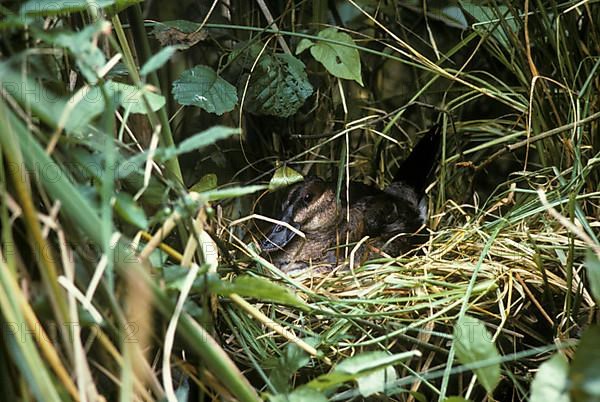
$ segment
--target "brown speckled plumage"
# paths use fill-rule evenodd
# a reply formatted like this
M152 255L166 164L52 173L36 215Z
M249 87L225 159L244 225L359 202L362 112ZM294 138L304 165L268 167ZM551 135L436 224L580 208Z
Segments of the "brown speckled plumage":
M348 202L344 196L340 203L336 201L334 184L326 182L317 177L311 176L291 188L283 205L282 213L278 219L305 233L305 238L300 237L284 225L274 225L267 237L262 243L262 248L273 263L285 272L310 267L329 269L343 263L345 254L350 252L356 243L366 236L371 237L366 245L361 247L355 256L356 259L361 259L369 254L368 250L378 250L393 256L406 252L422 241L423 236L413 235L425 222L426 215L422 201L424 189L437 155L438 133L432 130L415 148L401 169L412 169L412 171L399 174L400 180L394 182L382 191L360 183L350 183ZM419 172L414 171L422 163L427 165ZM348 249L343 248L347 243Z

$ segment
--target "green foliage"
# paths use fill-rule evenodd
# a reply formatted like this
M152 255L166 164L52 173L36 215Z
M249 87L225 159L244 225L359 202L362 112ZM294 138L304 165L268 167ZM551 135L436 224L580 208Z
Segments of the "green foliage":
M484 6L461 0L460 4L464 10L472 16L476 22L472 27L483 35L490 34L505 47L510 46L510 41L508 35L517 35L519 31L518 20L512 17L507 6L499 5L492 7ZM503 25L507 27L507 30L502 29Z
M140 229L146 229L148 226L148 220L143 210L135 201L132 196L122 192L117 194L114 207L117 214L126 221L134 225Z
M69 14L69 13L86 11L89 7L104 8L115 5L119 1L111 0L99 0L92 3L85 0L75 0L62 2L58 2L50 0L28 0L21 6L20 13L33 16L52 16Z
M130 113L139 114L147 114L148 110L144 102L148 102L150 111L157 111L164 107L166 101L163 96L149 91L147 87L140 89L134 86L122 83L111 81L107 81L103 89L96 87L92 88L88 93L89 99L95 99L97 103L102 104L102 90L105 90L112 99L118 100L118 104Z
M313 89L307 77L304 64L292 55L286 54L267 55L261 57L256 74L253 74L251 84L248 89L246 101L244 106L252 113L282 117L288 117L294 115L312 93Z
M280 188L283 188L295 183L302 181L304 178L301 174L291 168L287 166L282 166L276 170L274 174L269 183L268 187L270 191L274 191Z
M154 55L144 64L140 70L140 75L144 76L162 67L173 55L178 49L177 47L173 46L167 46Z
M587 276L589 279L591 293L595 300L597 304L600 304L600 258L594 252L588 251L585 262Z
M296 345L292 343L286 346L282 354L277 361L269 376L269 380L273 386L275 390L279 392L279 395L284 395L290 390L291 386L290 381L295 373L300 369L308 364L310 360L310 356Z
M473 369L479 381L490 394L495 388L500 380L500 366L498 362L500 360L500 356L492 340L492 336L486 328L483 322L473 317L466 315L463 319L454 326L453 336L456 353L458 360L463 364L470 364L485 361L489 361L489 365L479 368Z
M531 402L546 402L550 401L563 402L569 402L570 400L567 390L568 386L568 361L562 354L555 354L552 358L540 365L539 369L531 385Z
M325 402L328 400L325 395L319 392L309 388L305 387L299 387L292 392L287 394L280 394L272 396L269 399L270 402Z
M199 384L206 398L239 400L306 401L379 399L465 401L489 398L539 401L598 401L598 327L589 323L600 299L598 220L600 90L598 2L532 3L527 14L524 3L432 2L266 2L269 13L256 2L234 0L209 11L202 2L183 1L175 6L134 0L66 1L33 0L2 4L0 52L0 327L0 380L5 400L132 400L168 400L166 393L185 400L189 384ZM436 120L443 126L443 153L435 181L428 190L430 240L420 252L391 257L372 250L372 259L330 272L281 273L256 246L268 228L250 218L272 215L285 195L279 190L303 179L300 172L337 180L340 196L350 179L385 188L416 138ZM353 248L341 233L336 255L342 260ZM468 308L487 322L467 316L452 328L452 319ZM575 355L570 366L564 356L563 348L573 348ZM133 323L138 324L135 343L127 343ZM453 341L459 366L446 351ZM488 328L494 328L498 341L492 342Z
M216 188L218 184L218 180L217 175L213 173L208 173L210 174L205 175L196 183L190 187L190 191L201 192L212 190Z
M388 388L392 388L397 377L395 369L391 366L415 355L411 352L393 355L380 351L382 352L368 352L356 355L340 362L330 373L324 374L309 382L306 386L320 391L331 390L335 389L342 384L352 380L357 381L359 392L363 397L367 397L377 393L384 393Z
M580 402L585 402L600 401L600 345L597 340L600 339L600 326L595 325L586 329L581 338L570 368L568 377L570 381L570 394L573 401Z
M231 136L240 134L240 129L232 128L221 126L214 126L209 129L193 135L181 142L176 149L176 155L179 155L203 148L216 142L227 138Z
M226 112L232 111L238 101L236 90L233 86L223 79L211 68L207 66L196 66L191 69L184 71L178 80L174 81L172 91L174 97L181 105L193 105L201 108L210 113L221 115Z
M297 45L296 54L298 54L309 48L312 56L324 66L328 72L335 76L340 78L353 80L362 86L363 85L362 78L360 57L352 39L349 35L334 28L329 28L323 30L318 33L318 38L327 40L319 40L315 43L308 39L304 39Z
M352 374L367 370L372 371L356 379L360 394L364 397L368 397L374 394L383 393L394 384L397 378L396 370L388 364L395 362L394 357L382 352L371 352L351 358L342 362L336 367L336 371Z
M219 293L225 295L235 293L247 297L270 301L275 303L286 304L304 309L308 307L297 296L290 292L290 290L282 286L272 282L264 278L244 275L237 277L233 282L222 282L218 290Z
M106 21L99 21L94 24L88 26L79 32L59 32L54 35L42 35L51 44L65 48L75 57L78 68L87 81L91 84L97 83L97 71L106 64L106 59L103 53L94 43L96 39L102 32L107 30L110 27Z

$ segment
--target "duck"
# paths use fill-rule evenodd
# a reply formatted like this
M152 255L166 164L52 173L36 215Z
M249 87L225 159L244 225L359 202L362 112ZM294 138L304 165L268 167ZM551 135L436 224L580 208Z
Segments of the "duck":
M425 191L436 168L440 145L440 125L435 125L419 140L407 158L402 163L397 174L389 185L382 190L359 182L349 182L348 197L343 193L339 202L336 198L336 184L315 176L306 176L303 181L290 187L283 203L280 214L260 244L263 254L278 268L284 272L301 271L308 269L327 271L344 263L350 251L343 251L343 245L352 249L358 245L353 257L363 259L374 252L397 256L411 250L422 243L426 237L422 232L427 219L427 206ZM363 241L367 236L369 241Z

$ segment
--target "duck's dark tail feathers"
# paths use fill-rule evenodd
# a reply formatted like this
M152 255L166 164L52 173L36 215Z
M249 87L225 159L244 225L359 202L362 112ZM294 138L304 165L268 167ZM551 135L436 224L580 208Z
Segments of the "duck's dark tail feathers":
M420 139L406 160L402 163L398 172L393 180L395 182L400 181L412 187L419 196L423 196L426 188L430 182L438 163L441 139L441 124L436 124Z

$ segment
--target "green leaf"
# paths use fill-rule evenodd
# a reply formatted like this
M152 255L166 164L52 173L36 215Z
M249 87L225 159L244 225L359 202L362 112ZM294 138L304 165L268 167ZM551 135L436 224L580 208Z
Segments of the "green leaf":
M217 176L213 172L205 175L196 183L190 187L189 191L199 192L199 193L215 189L218 184Z
M126 221L140 229L146 229L148 225L148 221L145 214L144 210L138 206L131 195L121 192L117 194L114 206L115 212Z
M196 292L206 293L210 292L214 292L220 288L223 282L217 273L211 272L206 272L206 266L201 267L202 272L195 278L192 289ZM168 289L174 289L181 290L187 276L190 268L178 266L168 266L163 269L163 278Z
M293 169L286 166L284 166L277 169L274 174L269 183L268 190L273 191L283 187L286 187L290 185L304 180L303 176L299 173Z
M22 14L36 16L53 16L69 14L69 13L85 11L91 7L98 8L103 8L111 6L115 4L115 0L95 0L91 2L87 0L70 0L66 1L44 0L30 0L21 6L20 13Z
M106 10L108 14L112 16L122 11L132 5L142 2L144 0L116 0L114 5L107 8Z
M76 0L61 1L49 0L30 0L21 6L21 14L36 16L51 16L64 15L72 13L85 11L91 8L98 9L105 9L113 14L121 11L131 5L141 2L142 0Z
M569 368L568 361L562 354L555 354L552 358L542 364L539 368L531 385L531 393L530 402L569 402L570 399L567 391L568 381L568 372Z
M244 275L237 277L232 283L223 282L221 287L216 291L223 296L231 293L235 293L241 296L255 298L255 299L268 301L276 303L294 306L305 309L308 306L287 288L260 277L255 277Z
M177 148L177 153L178 155L190 152L207 146L213 144L218 141L229 137L233 135L239 135L242 131L237 128L233 128L222 126L214 126L199 133L195 134L181 142Z
M135 86L113 81L106 81L104 87L108 96L112 98L117 104L135 114L146 114L147 111L143 101L143 96L145 96L151 109L156 112L165 105L166 101L162 95L151 92L148 87L139 88ZM90 119L104 112L106 103L103 92L99 86L93 86L86 91L84 96L79 99L79 103L74 107L69 115L69 121L71 127L75 126L82 128L85 124L89 123ZM79 123L75 124L70 121L72 119ZM69 102L76 102L72 98Z
M240 133L240 129L221 126L214 126L209 129L195 134L181 142L177 147L161 147L157 148L154 154L154 160L163 162L182 154L188 153L213 144L218 141ZM126 165L121 166L120 169L126 169L131 170L132 167L138 167L147 160L148 150L137 154L131 157L126 161Z
M313 88L308 80L305 70L305 65L299 60L290 54L278 54L274 56L267 54L262 56L257 72L252 75L252 79L247 92L244 107L252 113L282 117L287 117L295 114L313 92Z
M372 352L366 352L346 359L341 362L335 367L334 371L338 372L342 372L350 374L358 374L383 368L397 363L410 357L415 356L413 352L389 355L391 354L377 350Z
M591 292L596 304L600 305L600 261L597 255L590 251L588 251L585 262L585 266L587 271L587 275Z
M285 348L283 353L279 358L270 373L269 380L275 389L280 392L288 391L289 387L289 382L293 375L301 368L307 365L310 360L310 356L302 349L294 343L289 343ZM317 344L315 343L313 338L306 341L309 343Z
M361 64L358 50L354 46L354 42L348 34L339 31L335 28L328 28L318 33L319 38L334 40L340 42L347 43L351 47L322 41L317 41L317 43L310 47L310 51L313 57L318 61L333 75L340 78L352 80L363 86L361 71Z
M453 5L449 5L438 10L435 10L442 19L444 21L450 26L457 27L461 29L467 29L469 26L467 21L460 7Z
M343 383L352 380L356 380L359 386L359 390L363 396L367 396L377 392L381 392L392 385L396 377L396 373L392 365L415 355L415 352L410 352L391 355L382 351L376 351L363 353L346 359L337 365L331 373L322 375L311 381L306 385L312 388L319 390L325 390L334 388Z
M99 48L97 44L97 38L101 33L106 32L110 29L110 24L105 21L101 20L87 26L78 32L64 31L57 33L39 33L38 36L47 42L66 49L75 57L77 66L88 83L96 84L98 75L97 71L106 64L106 59L104 54ZM58 2L58 4L64 4L70 2Z
M166 101L164 96L152 92L146 87L140 89L135 86L112 81L108 81L106 84L109 90L113 95L119 97L119 103L124 109L129 109L130 113L139 114L146 114L147 112L143 99L144 94L152 111L157 111L165 105ZM95 91L100 91L97 87ZM97 96L101 96L100 92Z
M357 378L357 381L360 394L365 398L378 393L384 393L386 389L391 388L398 377L396 371L393 367L385 367L387 368L380 369L366 375Z
M594 325L586 329L581 338L570 367L569 376L572 385L571 392L571 396L574 401L581 402L595 402L600 401L600 344L598 341L600 338L600 325Z
M230 198L235 198L250 194L262 190L263 190L267 187L263 185L254 185L250 186L246 186L242 187L235 186L217 190L213 190L202 193L202 195L206 197L208 201L215 201Z
M356 378L356 376L352 374L348 374L336 371L321 375L307 383L306 386L319 391L323 391L336 388L340 385Z
M173 55L178 49L176 46L167 46L151 57L144 65L140 71L140 75L144 76L158 69L164 65Z
M299 387L291 393L287 394L280 394L268 397L270 402L327 402L328 400L325 395L313 389L306 387Z
M500 356L492 340L492 336L487 330L482 322L474 317L464 316L462 320L455 325L453 333L455 347L458 360L463 364L479 363L483 360L500 360ZM498 362L485 367L474 369L479 381L489 394L494 390L500 379L500 366Z
M295 54L297 55L302 53L305 50L309 48L314 45L314 42L309 39L305 38L304 38L298 43Z
M210 67L199 65L183 72L179 79L173 83L172 93L177 101L183 105L192 105L197 106L210 113L221 115L226 112L232 111L238 101L237 93L235 87L222 78Z
M458 396L452 396L445 399L444 402L468 402L470 401L462 397ZM549 402L548 400L547 402Z
M418 402L428 402L428 400L425 396L425 395L419 392L415 391L410 391L409 394L410 395ZM457 402L469 402L465 400L461 401L454 401ZM443 402L447 402L448 401L448 397L447 399ZM457 398L455 397L449 397L452 398Z
M508 7L503 5L497 5L493 7L488 7L470 3L469 1L459 0L460 4L466 12L472 16L478 23L472 27L475 30L485 34L489 33L507 49L511 45L505 28L516 34L519 30L519 26L516 20L512 18ZM498 23L498 19L503 19L503 22Z

